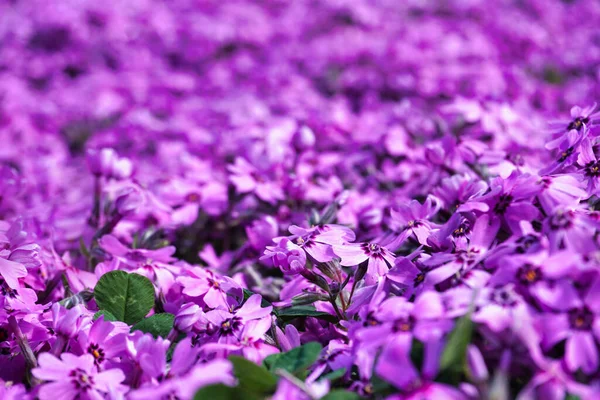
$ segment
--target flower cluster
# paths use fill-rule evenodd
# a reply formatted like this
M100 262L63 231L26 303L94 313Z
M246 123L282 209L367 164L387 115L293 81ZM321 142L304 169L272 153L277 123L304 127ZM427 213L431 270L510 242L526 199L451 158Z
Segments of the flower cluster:
M600 4L594 0L463 1L331 0L309 1L123 1L16 0L0 2L0 364L0 398L13 399L312 399L598 399L600 394L600 113L595 101L600 98Z

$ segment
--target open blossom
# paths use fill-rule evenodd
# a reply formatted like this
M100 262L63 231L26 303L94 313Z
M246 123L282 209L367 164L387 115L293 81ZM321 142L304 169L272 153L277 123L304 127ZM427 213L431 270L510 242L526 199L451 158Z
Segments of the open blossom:
M279 200L283 199L283 193L280 187L268 179L265 175L243 158L237 157L235 161L229 168L232 173L230 179L235 186L238 192L243 193L255 193L258 198L269 203L274 203Z
M395 256L387 248L376 243L351 243L342 245L334 245L333 250L341 259L340 264L344 266L352 266L361 264L363 262L368 261L367 266L367 277L376 280L380 277L386 274L390 267L394 264Z
M120 383L126 378L120 369L112 369L100 372L96 369L93 356L88 353L78 357L72 354L66 353L59 358L44 352L39 358L39 367L31 371L36 378L49 382L41 386L39 394L41 400L61 398L70 400L83 398L96 399L101 398L110 393L117 393L121 390Z

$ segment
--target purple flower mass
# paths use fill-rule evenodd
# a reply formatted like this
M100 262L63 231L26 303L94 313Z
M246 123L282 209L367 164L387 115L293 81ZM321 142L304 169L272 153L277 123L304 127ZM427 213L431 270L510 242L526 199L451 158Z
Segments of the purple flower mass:
M596 0L295 0L171 1L149 0L8 0L0 2L0 398L33 400L90 399L323 399L600 400L600 61L600 3Z

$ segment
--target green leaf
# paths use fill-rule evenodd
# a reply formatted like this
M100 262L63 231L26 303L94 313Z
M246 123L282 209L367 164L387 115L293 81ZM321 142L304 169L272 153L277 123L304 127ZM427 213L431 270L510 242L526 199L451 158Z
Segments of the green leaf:
M458 320L453 330L450 334L441 358L440 367L441 371L447 370L462 371L466 364L466 352L468 344L470 343L473 331L474 325L471 319L471 314L470 312Z
M321 400L357 400L361 398L359 395L353 392L348 391L344 390L333 390L328 393L328 394L321 398Z
M109 312L105 310L101 310L97 312L96 312L93 317L93 320L97 320L100 316L104 316L104 320L107 321L117 321L116 317Z
M294 318L303 317L313 317L324 320L330 322L337 322L338 320L336 316L329 314L325 312L317 311L314 306L310 305L300 305L281 309L279 310L277 314L278 317L283 320L290 320Z
M565 397L565 400L581 400L580 396L578 396L573 394L567 393Z
M326 380L334 381L344 376L346 372L346 368L340 368L321 376L320 379L328 379Z
M231 387L221 384L215 384L213 385L206 386L197 391L194 397L194 400L258 400L259 398L250 393L244 391L240 388L236 387Z
M139 330L145 333L151 333L155 338L159 337L167 337L173 327L174 319L174 315L167 313L161 313L150 316L152 317L144 319L136 324L131 328L131 332Z
M268 361L271 371L275 372L279 369L282 369L296 375L302 373L317 360L320 354L322 347L318 342L310 342L295 348L285 353L278 354L278 356Z
M134 273L129 274L123 271L117 270L104 274L99 280L94 290L94 296L99 308L108 311L119 320L131 325L137 323L145 317L154 305L154 288L152 282L145 277Z
M232 362L235 376L239 379L239 387L246 391L246 390L257 394L265 394L272 393L275 391L277 384L277 378L265 368L254 363L242 357L236 356L230 356L229 359Z
M275 363L276 359L280 357L282 353L275 353L268 356L264 359L263 360L263 364L267 369L271 371L272 369L273 364Z

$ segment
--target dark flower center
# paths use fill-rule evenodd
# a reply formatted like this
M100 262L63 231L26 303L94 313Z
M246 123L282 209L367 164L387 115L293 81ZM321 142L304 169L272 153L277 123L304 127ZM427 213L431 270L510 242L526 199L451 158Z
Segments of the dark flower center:
M468 220L463 220L460 224L458 228L453 231L452 236L456 238L461 237L463 237L470 233L471 229L470 224Z
M196 203L200 202L201 198L201 195L197 193L190 193L185 197L185 201L189 203Z
M560 157L558 160L559 162L563 162L574 153L574 149L573 147L569 147L568 149L561 153Z
M297 238L296 240L296 244L301 247L305 247L309 248L314 245L314 238L317 236L318 232L314 231L310 233L302 237L302 236Z
M533 235L527 235L518 239L517 242L518 245L515 251L520 254L522 254L526 252L530 247L539 242L539 238Z
M416 287L422 283L424 281L425 277L425 273L420 272L420 273L416 274L418 275L414 278L414 287Z
M583 117L578 117L571 121L566 129L571 130L575 130L580 131L583 126L589 123L589 119L588 117L582 118Z
M228 336L233 334L233 332L240 329L242 324L240 318L238 317L232 317L234 318L227 319L222 322L220 326L220 334L223 336Z
M570 212L559 212L555 214L550 218L549 223L551 230L563 230L567 229L571 227L573 223L573 217L574 217L573 213L569 211Z
M500 288L491 293L491 300L501 306L506 307L513 307L517 305L518 300L516 295L514 291L510 288Z
M600 162L596 161L598 162L591 162L586 165L584 170L584 174L589 177L596 177L600 176Z
M499 197L498 201L494 207L494 212L499 215L503 215L511 204L513 200L513 196L509 194L504 194Z
M384 251L381 247L380 245L373 243L362 243L361 247L365 254L369 256L369 257L378 258L383 258Z
M93 377L89 376L86 372L81 369L77 368L77 369L71 371L69 375L72 379L74 386L80 391L86 391L92 388L92 386L94 383Z
M412 317L408 317L410 318L405 318L398 320L394 323L393 330L395 332L407 332L411 331L414 325L414 318Z
M590 310L586 308L578 309L569 311L569 320L570 324L573 329L582 330L590 330L594 321L594 314Z
M105 353L103 349L101 349L99 345L93 343L89 345L87 352L93 356L96 364L97 365L101 364L105 359Z
M422 222L418 220L411 220L407 222L407 227L410 228L418 227L422 225Z
M526 264L518 270L517 274L517 278L523 285L527 285L532 284L540 280L542 275L541 271L539 267L531 264Z

